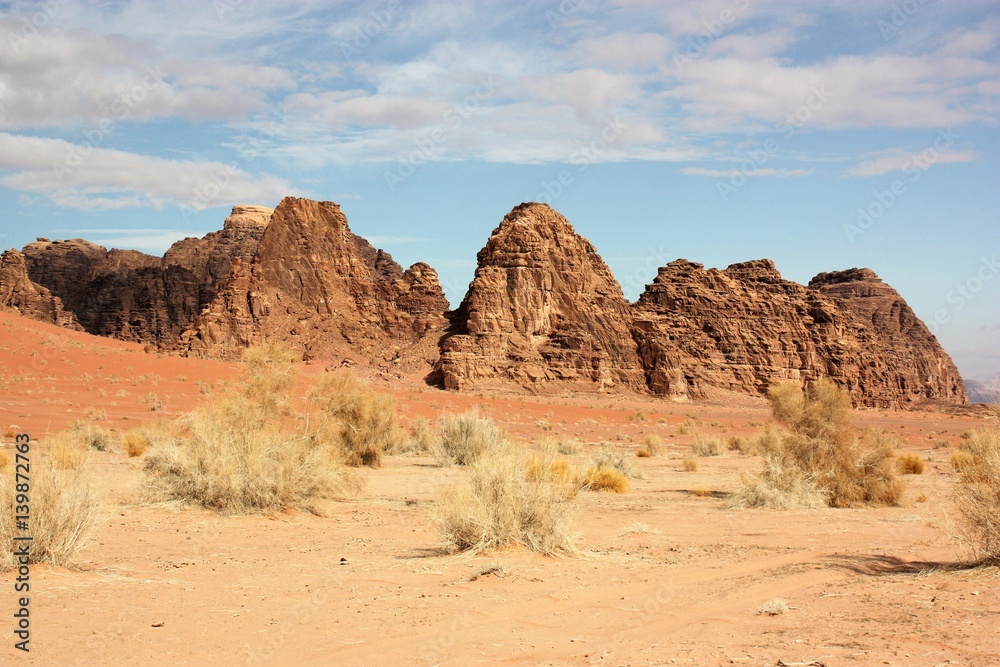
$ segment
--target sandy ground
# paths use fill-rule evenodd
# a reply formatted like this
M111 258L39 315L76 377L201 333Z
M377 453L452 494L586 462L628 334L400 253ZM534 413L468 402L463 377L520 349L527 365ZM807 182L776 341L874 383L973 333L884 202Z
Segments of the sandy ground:
M660 457L633 460L641 475L626 494L580 493L574 506L581 558L548 558L517 549L478 557L445 554L427 511L440 488L463 478L461 469L436 467L427 456L390 456L381 470L365 471L367 489L359 499L327 505L323 518L291 511L276 517L224 517L198 509L142 505L141 461L117 452L93 452L91 462L104 502L103 519L73 569L33 566L31 654L13 650L14 574L4 573L0 599L0 663L54 665L673 665L1000 665L1000 575L996 568L960 569L952 565L963 556L949 519L952 476L946 461L964 431L982 424L982 419L927 413L858 412L856 422L890 429L928 462L925 475L908 477L904 500L899 508L776 511L727 509L725 497L760 460L733 452L700 460L697 472L682 470L693 434L750 435L768 419L766 403L753 400L684 405L637 398L455 395L406 382L392 386L403 421L479 406L526 442L550 435L569 435L584 443L572 460L581 465L601 445L633 450L645 435L655 432L666 442ZM191 409L236 374L233 365L146 354L141 347L72 333L0 313L0 430L28 431L38 439L87 414L116 431ZM775 598L786 600L789 609L780 615L758 614L759 606Z

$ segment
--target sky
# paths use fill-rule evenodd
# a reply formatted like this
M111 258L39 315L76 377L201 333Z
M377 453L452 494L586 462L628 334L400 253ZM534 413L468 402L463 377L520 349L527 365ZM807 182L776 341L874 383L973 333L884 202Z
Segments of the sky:
M820 272L867 266L898 290L939 339L968 380L1000 376L1000 0L925 0L802 2L779 0L708 0L698 3L644 0L290 2L50 0L0 3L0 246L19 248L36 237L84 238L106 245L161 254L173 241L218 230L233 204L275 205L288 195L338 202L355 232L388 251L404 266L424 260L437 269L452 306L457 306L474 274L476 254L506 213L523 201L547 201L595 245L633 301L664 264L681 257L713 267L764 257L773 259L785 278L804 283Z

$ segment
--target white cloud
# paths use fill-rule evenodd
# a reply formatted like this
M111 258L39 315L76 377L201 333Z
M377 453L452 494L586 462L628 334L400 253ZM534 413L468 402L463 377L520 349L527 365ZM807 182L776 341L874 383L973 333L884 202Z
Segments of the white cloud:
M197 162L189 160L173 160L87 145L75 145L60 139L23 136L0 132L0 171L5 172L0 178L0 184L16 190L45 195L58 205L85 210L104 210L147 206L160 207L168 203L197 208L226 205L238 202L274 202L294 189L284 180L268 175L252 175L239 168L219 162Z
M981 158L980 154L976 150L953 151L940 151L932 146L922 151L910 152L894 151L888 155L863 162L847 170L845 175L855 177L867 177L876 176L896 171L904 171L914 169L925 170L933 165L975 162Z
M647 69L659 66L667 60L667 55L674 47L672 40L664 35L653 33L635 33L619 32L608 36L583 40L576 47L581 62L586 65L596 67L606 67L617 70Z
M814 169L797 169L757 168L751 171L744 172L738 169L717 169L694 167L685 167L680 169L680 172L686 175L705 176L719 178L729 178L735 176L758 177L768 176L787 177L798 177L810 175L814 173Z
M181 117L197 121L213 119L237 119L270 106L268 94L295 89L296 81L288 72L273 66L234 63L221 59L206 60L164 56L154 44L114 34L100 34L85 30L59 30L54 26L19 40L0 39L0 104L3 108L0 129L57 128L128 122L132 123L160 117ZM20 27L16 19L0 16L0 31L18 31Z

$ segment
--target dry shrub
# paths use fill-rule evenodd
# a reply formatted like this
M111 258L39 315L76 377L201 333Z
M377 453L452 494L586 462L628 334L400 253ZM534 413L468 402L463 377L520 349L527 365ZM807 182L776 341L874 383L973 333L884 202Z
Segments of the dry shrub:
M380 467L383 454L391 452L400 447L403 440L396 423L395 402L391 396L371 391L365 388L346 372L328 373L315 384L310 392L310 401L319 413L319 426L317 430L323 438L332 436L341 450L344 460L350 466Z
M698 462L696 458L685 457L682 462L683 470L687 472L693 472L697 471L698 466Z
M976 429L962 445L962 450L953 454L952 463L958 473L959 483L954 494L954 500L961 522L961 539L969 548L974 558L979 562L1000 565L1000 428Z
M826 496L813 482L806 473L797 466L787 464L778 456L766 457L764 470L758 474L744 474L740 486L730 499L730 505L734 507L759 507L781 509L800 507L816 508L826 505Z
M10 456L4 451L0 450L0 471L5 471L10 463Z
M443 415L438 421L441 442L434 452L435 456L442 465L454 464L463 466L469 465L485 453L495 450L501 450L507 447L507 438L503 430L487 417L480 416L477 410L473 410L457 415Z
M695 454L700 457L719 456L722 452L722 443L720 439L716 437L705 436L701 434L695 434L692 444L692 449Z
M604 447L592 456L589 467L594 469L607 468L615 469L626 478L636 478L640 476L632 466L629 456L623 451L618 451L608 447Z
M643 439L641 451L645 451L651 458L657 456L661 453L663 442L662 440L658 435L650 434Z
M577 440L560 436L561 437L556 438L556 451L562 455L572 455L577 454L580 448L580 442Z
M29 562L69 566L75 553L84 546L97 521L98 504L95 492L91 489L88 470L83 464L75 468L60 468L51 458L32 456L30 498L31 515L29 532L33 539L30 544ZM0 570L15 567L13 552L22 543L13 539L24 532L16 529L15 510L18 503L14 476L5 474L0 481L0 544L3 552L0 556Z
M46 442L49 446L49 453L53 463L56 467L66 470L76 470L81 468L87 461L89 457L89 447L87 441L81 438L77 432L66 430L47 437Z
M580 480L580 487L592 491L610 491L616 493L627 493L629 486L629 478L618 469L608 465L589 466L584 472Z
M155 444L144 463L153 499L182 501L227 513L268 513L291 506L314 512L318 500L343 497L357 491L359 484L357 477L343 468L336 448L309 435L289 433L286 424L295 369L291 353L273 344L249 348L243 356L243 372L238 390L188 415L184 420L185 434L181 438L167 437Z
M925 471L925 461L915 454L906 454L897 458L897 468L900 474L905 475L922 475Z
M649 458L653 456L652 452L646 448L643 447L636 450L636 456L640 458Z
M82 448L103 452L111 451L111 433L106 429L96 425L89 419L70 421L67 430L71 437L79 438Z
M985 469L981 457L964 450L959 450L952 453L949 458L949 462L955 472L959 475L960 479L976 482L986 481L980 476Z
M746 438L739 436L734 436L729 439L727 446L729 451L737 451L741 453L746 453L749 449L750 445L750 441Z
M505 444L483 450L467 464L469 478L467 483L446 489L435 508L433 519L450 547L455 550L480 553L521 545L539 553L574 555L578 553L571 536L567 530L569 503L573 496L568 483L559 480L560 475L549 460L528 457L524 452Z
M429 453L435 446L435 435L430 423L426 418L418 417L411 420L409 427L407 437L403 440L401 451L405 453L422 454Z
M744 488L736 493L745 506L789 506L812 503L812 489L821 493L830 507L852 507L862 505L897 505L902 492L894 460L894 450L899 441L880 430L868 430L860 440L853 436L849 425L850 399L848 392L826 378L812 384L806 394L795 382L778 385L769 392L774 417L784 423L791 431L773 430L758 438L760 449L769 451L762 474L744 478ZM790 494L787 500L777 499L783 493Z
M144 435L136 431L131 431L122 438L122 445L127 455L132 458L141 456L147 449L149 445L149 439Z

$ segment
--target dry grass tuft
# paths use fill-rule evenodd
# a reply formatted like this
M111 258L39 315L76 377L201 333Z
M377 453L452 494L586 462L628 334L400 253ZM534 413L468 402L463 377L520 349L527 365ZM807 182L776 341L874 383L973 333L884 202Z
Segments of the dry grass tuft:
M697 471L698 467L698 462L696 458L685 457L682 462L683 470L687 472L693 472Z
M158 500L174 500L198 505L226 513L270 513L290 506L316 512L316 501L351 495L361 484L356 476L343 468L337 448L312 434L290 433L285 427L289 414L290 395L295 369L291 353L272 344L249 348L243 358L243 374L237 391L190 414L184 421L184 437L172 437L169 433L160 441L154 441L152 451L144 460L151 496Z
M442 495L433 514L435 523L452 549L480 553L521 545L540 553L574 555L578 553L573 540L567 531L569 502L573 495L565 482L557 481L560 475L542 460L529 458L523 451L505 445L484 450L467 465L468 483L447 489Z
M4 451L0 450L0 471L5 471L10 464L10 456Z
M85 449L92 449L96 451L105 452L110 451L112 438L110 432L105 428L95 425L91 419L83 419L70 422L67 431L70 436L79 439L81 446Z
M66 470L76 470L81 468L87 461L89 457L89 447L87 441L80 438L79 433L71 430L67 430L53 435L46 439L49 446L50 457L56 467Z
M607 465L589 466L584 472L580 481L581 488L593 491L610 491L616 493L627 493L629 486L629 478L617 468Z
M28 560L33 563L48 563L64 567L72 564L72 556L86 544L87 538L97 523L98 505L96 495L91 488L87 468L82 464L74 468L60 468L51 458L33 456L30 494L32 539ZM15 567L13 551L20 544L13 539L22 532L16 531L15 510L18 500L14 477L4 474L0 480L0 544L3 552L0 556L0 570Z
M139 457L148 449L149 443L149 439L141 433L136 431L131 431L124 436L122 440L122 445L127 455L132 458Z
M922 475L925 471L925 461L915 454L906 454L897 458L897 468L900 474L905 475Z
M827 504L826 496L814 483L806 473L797 466L789 465L779 456L766 457L764 470L758 474L744 474L740 486L730 499L729 504L734 507L758 507L780 509L789 509L798 507L817 508Z
M459 415L444 415L438 421L440 436L440 445L433 453L442 465L469 465L482 455L491 451L504 449L507 445L507 438L503 430L490 419L479 415L478 411L473 410Z
M641 451L647 452L650 457L658 456L661 452L663 444L662 440L658 435L650 434L643 439Z
M700 434L695 434L692 444L692 449L696 456L702 457L717 456L721 455L723 448L721 440L716 437L707 436Z
M422 454L427 454L436 446L435 439L435 433L430 423L426 418L418 417L411 420L409 427L407 436L403 441L401 451L405 453Z
M960 539L966 544L976 561L1000 566L1000 428L976 429L962 445L962 449L952 455L952 464L955 468L960 482L954 493L954 500L961 522Z
M792 431L771 430L756 439L756 447L767 452L764 470L758 476L745 476L743 486L733 497L736 504L746 506L788 507L800 504L813 506L817 491L831 507L853 507L861 505L897 505L902 492L894 459L894 451L899 441L884 431L868 430L860 440L853 436L849 422L851 404L849 394L830 380L822 379L812 385L806 394L796 383L787 383L773 387L770 393L773 415L789 427Z
M328 437L333 436L336 445L340 448L344 461L351 466L381 467L382 455L399 449L404 439L396 424L395 402L391 396L371 391L365 388L346 372L328 373L315 384L310 392L310 402L318 410L319 426L316 432Z

